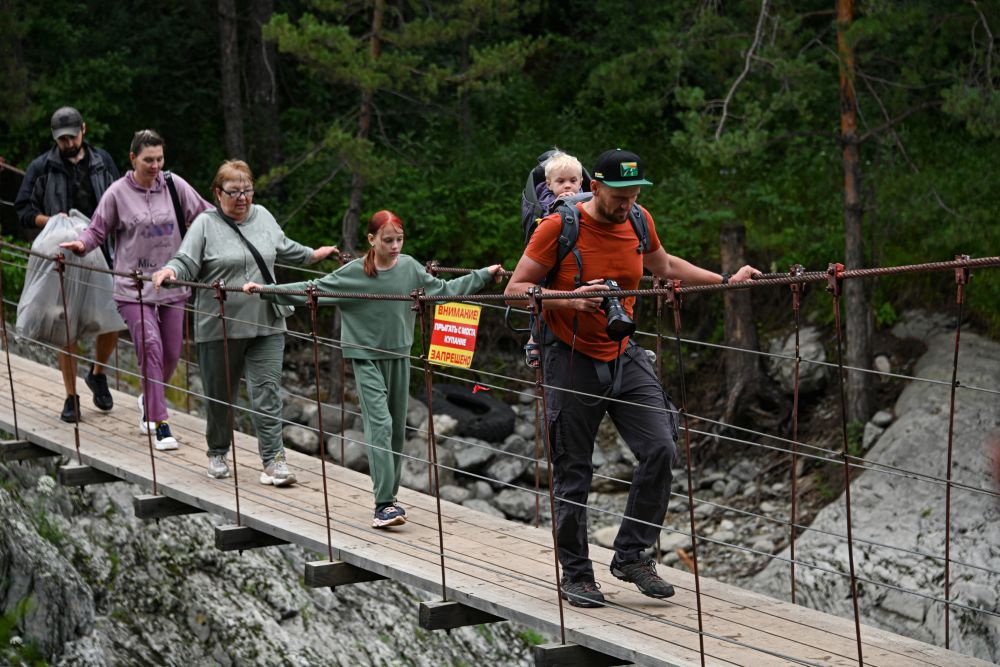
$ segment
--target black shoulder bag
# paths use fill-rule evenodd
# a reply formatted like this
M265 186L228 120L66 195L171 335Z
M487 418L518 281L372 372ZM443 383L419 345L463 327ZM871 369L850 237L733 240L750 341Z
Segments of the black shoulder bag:
M172 177L172 173L169 170L164 172L165 181L169 191L179 229L180 236L182 241L186 232L186 224L183 211L177 190Z
M239 237L243 242L254 259L261 273L266 284L271 285L277 284L258 250L245 237L239 229L235 221L226 215L221 210L215 209L220 217ZM286 318L294 313L294 306L278 304L274 302L270 302L277 317Z

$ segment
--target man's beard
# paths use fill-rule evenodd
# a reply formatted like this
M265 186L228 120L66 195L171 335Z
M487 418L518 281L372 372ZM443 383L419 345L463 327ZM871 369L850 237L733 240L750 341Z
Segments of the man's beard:
M78 156L83 149L83 144L82 143L77 146L67 149L60 148L59 151L62 158L69 160L74 158Z

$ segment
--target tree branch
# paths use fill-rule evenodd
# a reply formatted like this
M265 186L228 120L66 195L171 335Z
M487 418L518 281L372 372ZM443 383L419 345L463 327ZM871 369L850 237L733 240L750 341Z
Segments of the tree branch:
M753 41L746 53L744 67L742 71L734 82L727 94L723 104L722 114L714 136L716 141L719 140L725 124L728 113L728 106L732 99L736 90L748 74L753 56L755 50L760 43L764 21L767 15L768 0L761 0L761 7L756 27Z

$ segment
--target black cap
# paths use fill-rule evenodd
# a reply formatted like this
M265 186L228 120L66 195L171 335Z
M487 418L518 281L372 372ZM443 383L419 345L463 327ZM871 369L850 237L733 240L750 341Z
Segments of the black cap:
M51 119L51 127L53 138L57 139L63 136L78 136L82 130L83 119L79 111L72 107L67 106L59 109L54 113Z
M640 157L634 153L617 148L603 152L597 159L592 175L593 179L610 187L623 187L653 184L644 178L644 166Z

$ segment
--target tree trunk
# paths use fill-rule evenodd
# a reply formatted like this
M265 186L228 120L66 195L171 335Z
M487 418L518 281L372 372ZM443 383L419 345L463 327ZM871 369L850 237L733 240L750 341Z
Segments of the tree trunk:
M247 150L255 172L263 174L282 162L282 157L276 75L276 48L274 42L264 41L261 30L270 19L274 11L273 0L251 0L249 12L250 24L247 34L247 96L249 105L251 146Z
M365 182L359 167L355 166L352 171L352 175L348 208L345 214L343 225L343 239L341 247L349 252L353 252L357 241L361 207ZM370 55L373 66L379 57L381 45L380 36L383 22L384 10L384 0L375 0L373 12L370 42ZM373 109L374 91L366 86L362 91L362 98L359 116L358 139L365 140L369 139Z
M724 356L726 403L723 421L733 423L740 413L742 407L756 400L761 381L761 369L758 355L743 352L726 350ZM753 312L750 290L731 290L724 293L724 332L726 345L746 350L758 351L759 347ZM745 227L740 224L729 224L722 227L720 235L720 250L722 270L733 273L745 264Z
M234 0L218 0L217 7L219 18L220 55L222 108L224 116L224 137L227 156L231 158L245 159L244 133L239 80L239 59L237 25L237 15Z
M853 47L848 41L845 31L849 29L853 18L853 0L837 0L838 42L840 93L840 119L843 156L845 217L845 266L849 269L863 268L865 264L864 253L863 218L860 181L861 177L857 127L857 105L855 87L855 67ZM843 293L846 310L845 324L846 342L846 365L866 369L871 367L873 325L868 293L861 280L850 280L845 282ZM847 375L847 408L849 420L866 422L871 413L871 378L869 374L850 370Z

